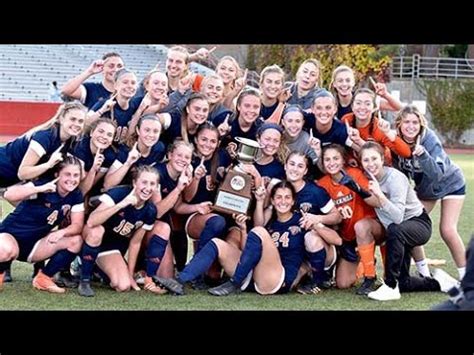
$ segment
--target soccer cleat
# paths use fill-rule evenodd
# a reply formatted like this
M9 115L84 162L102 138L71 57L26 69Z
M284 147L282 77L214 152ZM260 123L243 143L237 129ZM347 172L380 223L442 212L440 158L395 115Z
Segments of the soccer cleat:
M81 296L88 297L92 297L96 294L95 293L91 287L89 281L80 281L78 288L78 291Z
M368 297L375 300L382 301L397 300L401 298L401 295L397 284L395 288L390 287L384 283L378 288L378 289L367 294Z
M317 294L322 292L322 288L316 283L311 281L307 283L299 285L296 290L298 293L303 294Z
M144 280L144 289L153 293L161 295L166 294L168 291L156 285L153 281L151 277L145 277Z
M441 291L447 293L451 288L459 286L459 281L454 278L442 269L437 268L432 270L432 277L439 283Z
M55 284L51 277L46 276L40 269L38 273L34 278L32 282L33 286L33 287L39 290L46 291L52 293L65 293L65 289L60 287Z
M359 295L367 295L371 292L374 291L375 287L376 278L374 277L365 277L363 282L356 291L356 294Z
M3 282L7 283L8 282L12 282L13 280L11 274L11 269L9 268L7 269L6 269L4 273L4 277Z
M235 286L231 281L227 281L221 285L213 288L211 288L207 291L211 294L217 296L226 296L232 294L236 294L241 292L240 288Z
M67 270L65 271L61 271L54 276L54 280L58 286L68 288L74 288L78 287L78 283Z
M151 277L155 283L160 285L161 286L162 286L175 295L183 295L185 294L184 289L184 285L172 278L164 278L156 276Z

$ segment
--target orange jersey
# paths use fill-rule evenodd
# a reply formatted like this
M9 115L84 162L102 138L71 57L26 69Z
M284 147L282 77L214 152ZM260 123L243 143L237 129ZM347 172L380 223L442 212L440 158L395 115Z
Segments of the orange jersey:
M353 113L345 114L342 119L343 123L348 122L350 126L358 129L361 138L366 141L371 140L375 141L379 143L384 147L385 151L384 155L385 159L385 165L390 166L392 165L391 151L398 155L402 157L407 158L411 157L411 151L410 146L406 143L397 135L396 139L392 142L380 129L378 126L378 118L373 117L371 122L368 126L359 128L355 126L355 117Z
M340 225L341 228L339 232L341 237L342 238L347 241L351 241L355 239L355 234L354 227L355 223L364 218L376 218L375 209L364 202L363 198L349 188L334 181L330 176L327 175L318 180L318 184L325 189L333 200L336 206L343 219ZM345 172L352 177L355 182L365 190L368 191L368 179L359 168L347 167Z

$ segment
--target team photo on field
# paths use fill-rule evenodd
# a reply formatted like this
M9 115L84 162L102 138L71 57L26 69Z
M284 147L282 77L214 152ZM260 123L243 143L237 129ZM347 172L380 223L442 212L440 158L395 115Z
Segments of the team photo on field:
M474 310L474 230L469 219L474 206L474 45L201 45L0 45L0 108L0 310Z

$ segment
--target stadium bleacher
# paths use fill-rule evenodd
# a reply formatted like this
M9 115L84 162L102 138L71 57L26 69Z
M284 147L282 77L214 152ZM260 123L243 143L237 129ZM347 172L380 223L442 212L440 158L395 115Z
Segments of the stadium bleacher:
M66 45L20 45L0 45L0 100L15 101L49 101L49 84L53 81L57 81L59 88L69 80L83 71L95 60L100 58L107 52L118 52L122 57L127 68L135 72L140 80L152 69L158 64L159 68L164 71L168 47L161 45L87 45L82 44ZM191 63L191 70L205 75L213 70L196 63ZM100 74L91 77L86 81L101 81Z

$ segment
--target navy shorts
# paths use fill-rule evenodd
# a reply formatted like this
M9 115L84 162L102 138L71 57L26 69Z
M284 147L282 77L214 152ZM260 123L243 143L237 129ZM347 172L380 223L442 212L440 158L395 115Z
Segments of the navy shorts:
M357 248L357 244L356 240L349 242L345 241L344 240L342 245L337 247L339 256L346 260L347 261L353 263L358 263L359 261L359 256L356 249Z

